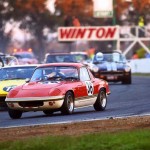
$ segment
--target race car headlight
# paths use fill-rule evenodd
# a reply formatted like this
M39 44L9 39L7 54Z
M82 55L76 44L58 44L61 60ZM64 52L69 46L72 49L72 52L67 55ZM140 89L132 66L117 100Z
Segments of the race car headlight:
M125 67L125 72L128 72L132 69L128 66Z
M20 91L16 90L12 90L14 89L10 90L10 91L7 95L7 97L15 97L18 93Z
M94 72L98 72L99 68L96 66L94 66L93 69Z

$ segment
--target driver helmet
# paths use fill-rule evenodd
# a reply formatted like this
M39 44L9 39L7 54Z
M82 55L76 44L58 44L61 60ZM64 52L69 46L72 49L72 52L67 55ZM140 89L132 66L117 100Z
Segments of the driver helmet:
M103 53L102 52L98 52L96 55L96 60L98 61L102 61L103 59Z

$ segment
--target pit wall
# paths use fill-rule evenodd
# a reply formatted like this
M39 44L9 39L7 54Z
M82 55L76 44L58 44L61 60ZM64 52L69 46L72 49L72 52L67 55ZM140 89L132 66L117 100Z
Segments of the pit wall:
M145 58L141 59L138 59L130 60L130 64L132 72L133 73L150 73L150 58Z

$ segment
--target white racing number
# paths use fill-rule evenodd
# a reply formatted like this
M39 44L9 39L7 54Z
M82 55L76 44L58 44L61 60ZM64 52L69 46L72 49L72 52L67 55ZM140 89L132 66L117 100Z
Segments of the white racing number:
M91 81L85 81L87 92L88 95L93 95L94 90L93 85Z
M8 92L14 88L15 86L16 88L16 85L12 85L12 86L5 87L4 86L3 91Z

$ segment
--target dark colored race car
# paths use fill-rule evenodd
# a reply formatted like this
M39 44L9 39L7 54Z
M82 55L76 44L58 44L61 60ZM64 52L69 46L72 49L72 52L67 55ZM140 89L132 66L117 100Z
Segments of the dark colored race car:
M35 55L31 50L31 52L29 51L16 51L18 52L14 52L13 55L14 56L18 59L18 62L20 65L25 64L37 64L38 62L38 60Z
M75 56L69 53L49 53L51 54L47 54L45 58L44 63L55 63L68 62L68 63L73 62L77 62Z
M121 52L117 51L111 51L113 52L108 52L104 53L98 52L94 57L89 67L93 75L98 78L104 79L108 81L114 82L118 82L120 81L124 84L130 84L132 83L131 74L131 68L128 62L125 57Z
M25 84L17 87L11 90L7 96L6 100L5 100L9 108L8 112L11 118L14 119L20 118L23 112L28 111L43 111L47 115L49 115L56 111L61 111L62 114L73 114L74 108L78 108L85 107L93 105L94 109L97 111L101 111L105 110L107 102L107 97L110 93L109 86L107 81L101 79L95 78L93 76L89 70L86 66L80 63L51 63L49 64L44 64L36 68L30 80Z
M80 62L85 63L83 62L89 61L90 58L89 57L87 53L86 52L82 52L76 51L74 52L70 52L75 58L77 62Z
M17 65L19 64L18 59L14 56L9 55L0 53L0 67L8 66L12 66Z

